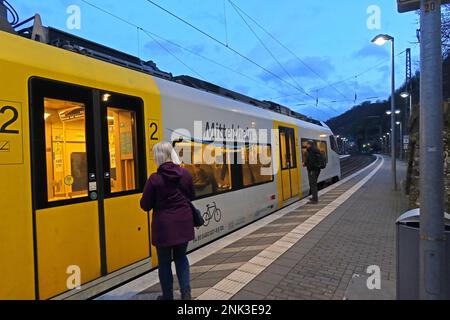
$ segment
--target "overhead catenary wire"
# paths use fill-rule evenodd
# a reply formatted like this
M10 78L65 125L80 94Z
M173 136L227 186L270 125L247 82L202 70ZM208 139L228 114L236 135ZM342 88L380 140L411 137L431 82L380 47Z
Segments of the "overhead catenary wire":
M159 46L173 57L179 62L196 75L203 80L205 80L205 78L192 68L185 63L172 52L166 47L158 41L158 40L145 30L141 28L138 29L141 30L143 32L150 38Z
M226 7L226 3L225 1L227 0L223 0L223 4L224 20L225 35L226 39L226 44L228 47L228 31L227 14Z
M377 68L384 64L388 63L391 59L383 59L378 62L374 65L368 68L363 71L348 77L342 80L332 83L332 85L337 85L339 84L348 82L356 77L360 78L363 74L364 75ZM300 95L298 94L291 94L293 95L279 96L271 99L277 99L289 97L294 97ZM396 55L396 56L400 56L406 52L406 49L401 52L397 54ZM327 86L326 86L316 89L320 91L329 87Z
M229 2L234 8L237 12L238 10L241 12L253 22L261 29L271 38L282 47L298 60L302 64L309 70L324 82L330 87L331 87L338 93L343 97L347 99L348 97L335 87L331 84L323 77L311 67L309 65L287 46L283 43L271 33L257 21L253 18L236 4L232 1L228 0Z
M271 75L280 81L301 92L301 90L275 73L266 68L240 52L228 45L228 46L222 41L202 30L191 23L158 4L151 0L145 0L150 4L156 7L165 12L176 19L184 23L200 33L204 35L212 40L217 43L233 52L254 65L261 69L265 72ZM340 113L336 109L322 102L323 105L337 113ZM301 93L310 98L314 99L314 97L305 91Z
M213 59L207 57L199 53L180 45L175 42L162 37L153 32L139 26L134 23L104 9L85 0L80 0L90 6L132 27L142 31L170 44L188 52L201 58L237 74L263 86L284 95L284 93L278 89L266 84L266 83L257 79L251 77L239 71L233 69Z
M260 43L263 47L270 55L278 65L288 76L299 88L307 94L305 89L301 86L291 74L283 65L277 58L264 42L257 34L242 15L237 9L231 1L230 2L235 11L246 25L251 32Z

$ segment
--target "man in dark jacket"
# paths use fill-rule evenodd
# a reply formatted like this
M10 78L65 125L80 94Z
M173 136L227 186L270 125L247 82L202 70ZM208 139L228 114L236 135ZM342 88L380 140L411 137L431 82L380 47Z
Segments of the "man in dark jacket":
M303 166L307 168L310 190L312 197L310 203L314 204L318 204L318 180L320 173L321 158L322 156L320 152L313 141L308 141L306 145L307 150L306 157L304 161Z

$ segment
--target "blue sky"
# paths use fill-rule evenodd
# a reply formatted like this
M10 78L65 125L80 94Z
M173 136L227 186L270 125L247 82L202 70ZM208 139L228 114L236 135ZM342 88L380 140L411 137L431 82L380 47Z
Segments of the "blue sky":
M157 63L158 67L175 75L187 74L263 100L272 100L320 120L326 120L346 111L355 104L352 100L356 93L358 97L357 104L369 98L386 99L389 95L389 46L377 47L369 42L378 33L388 33L396 38L396 53L400 53L408 47L412 49L413 69L418 68L419 47L416 43L417 15L413 13L401 14L397 13L395 0L343 0L339 2L330 0L315 1L303 0L234 0L232 1L294 53L296 57L282 47L247 18L249 24L272 53L267 52L227 0L153 0L226 44L272 72L268 73L164 12L144 0L121 1L117 0L85 0L166 39L192 51L187 51L161 40L156 41L143 32L104 13L79 0L10 0L23 20L35 13L41 14L44 25L52 26ZM72 4L81 8L81 29L69 30L66 23L69 16L67 9ZM381 8L381 29L369 29L366 24L370 16L366 11L371 4ZM405 81L405 54L396 57L396 76L397 88ZM191 52L199 54L225 65L234 72L197 56ZM354 76L373 67L373 69L356 78ZM319 103L316 107L315 96L319 96ZM273 59L272 54L281 63L282 67ZM327 85L349 79L334 86ZM173 55L169 54L160 44L169 50ZM309 95L303 94L302 87Z

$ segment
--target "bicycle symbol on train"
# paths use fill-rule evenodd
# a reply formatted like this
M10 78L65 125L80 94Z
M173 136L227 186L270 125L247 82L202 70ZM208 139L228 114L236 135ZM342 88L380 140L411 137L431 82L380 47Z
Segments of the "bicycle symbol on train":
M222 215L221 209L217 208L216 202L212 202L214 203L211 205L209 204L208 203L206 212L203 213L203 217L204 221L205 221L204 226L208 226L210 221L214 218L214 219L216 222L220 222Z

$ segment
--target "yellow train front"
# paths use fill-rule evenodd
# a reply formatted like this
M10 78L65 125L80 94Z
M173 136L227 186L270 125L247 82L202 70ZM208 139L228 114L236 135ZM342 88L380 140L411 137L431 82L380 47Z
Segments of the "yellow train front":
M212 123L220 119L226 127L238 126L280 130L268 143L262 145L281 169L268 176L258 176L254 174L261 164L255 167L232 165L213 168L221 180L216 188L198 190L198 207L205 208L216 206L213 212L205 211L211 218L210 225L197 232L196 243L190 244L190 250L203 245L307 195L309 190L301 167L302 145L307 138L316 140L328 159L328 165L321 177L321 181L340 179L340 171L334 138L329 128L260 108L145 73L26 38L0 31L0 293L0 299L47 299L78 291L79 284L92 295L102 290L101 284L107 282L109 287L157 266L150 244L149 226L151 217L139 208L139 199L147 176L156 169L151 153L152 145L164 139L169 141L177 128L194 129L194 120ZM232 146L220 146L226 154L236 154ZM179 143L195 143L188 140ZM249 154L240 154L243 159Z

